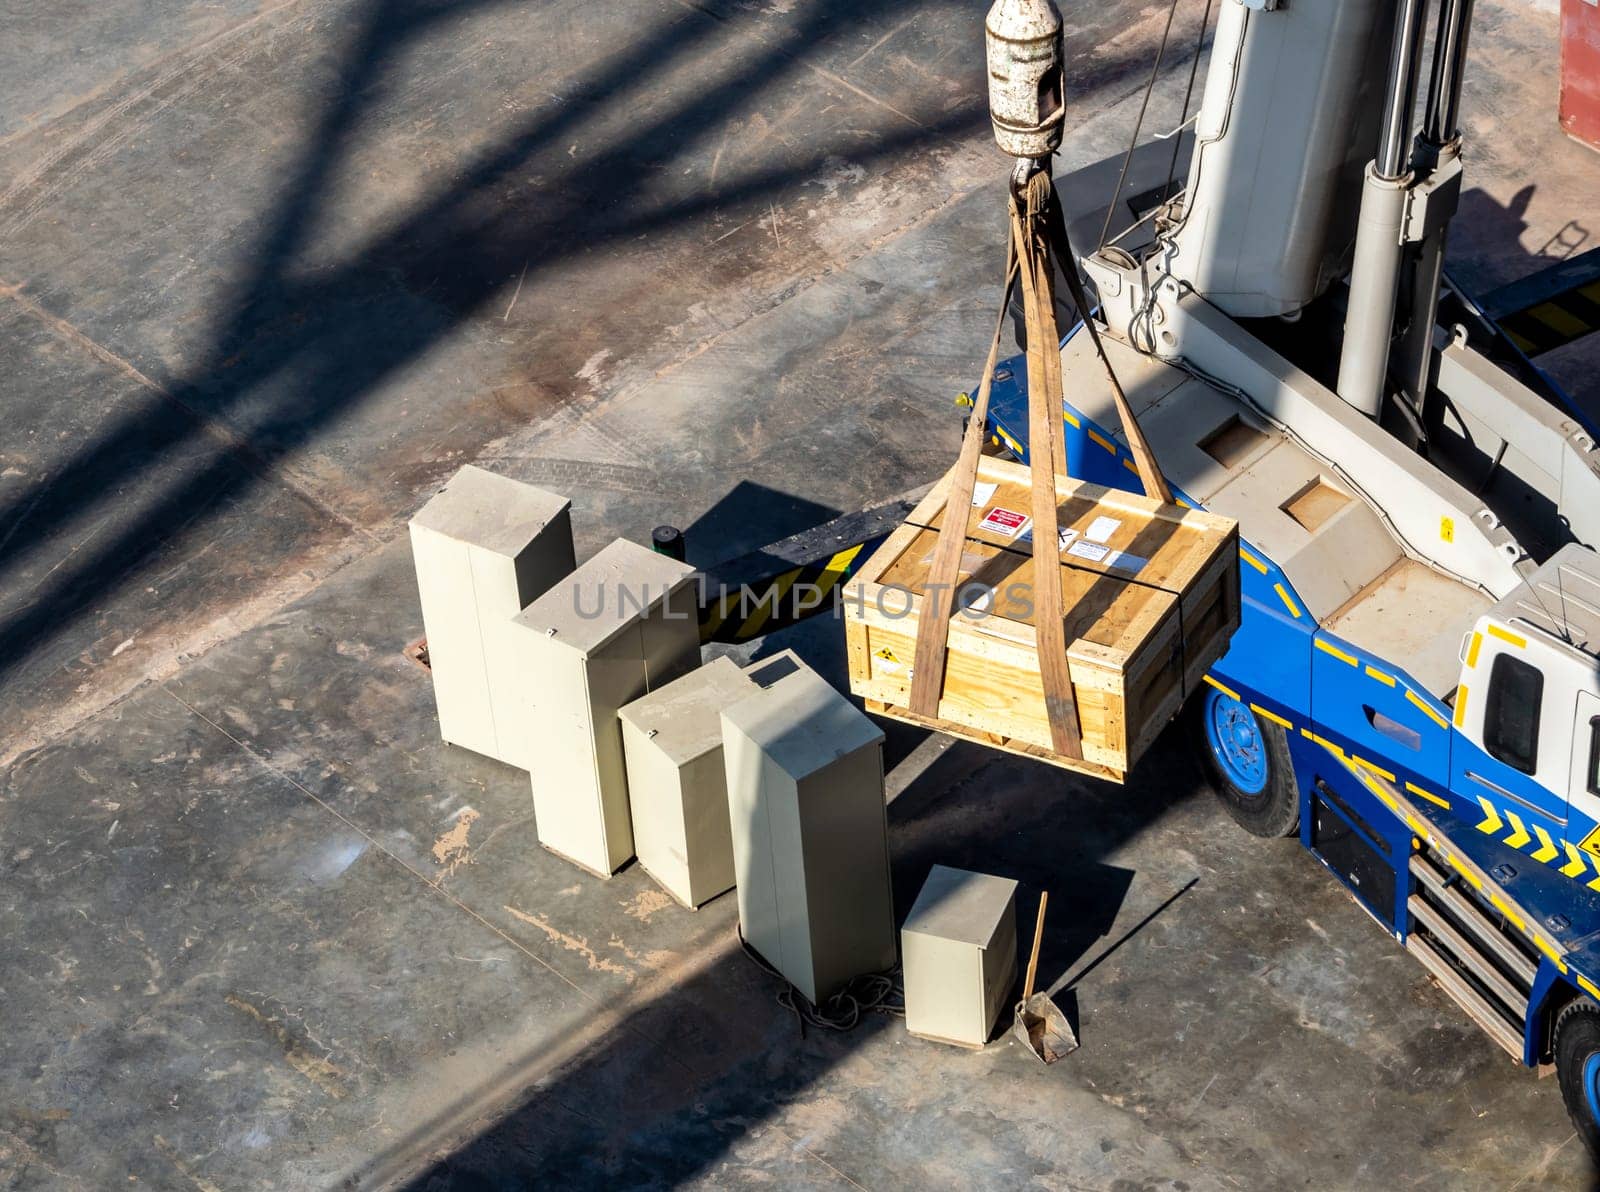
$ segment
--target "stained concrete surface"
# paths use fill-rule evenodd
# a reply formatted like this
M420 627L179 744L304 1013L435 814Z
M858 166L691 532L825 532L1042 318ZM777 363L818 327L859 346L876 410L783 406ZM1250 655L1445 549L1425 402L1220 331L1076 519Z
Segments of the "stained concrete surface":
M99 6L12 5L28 36L0 49L0 403L0 761L0 1174L10 1187L163 1187L1034 1184L1052 1187L1569 1187L1591 1178L1552 1086L1508 1065L1304 852L1243 839L1214 808L1174 739L1121 791L894 728L892 854L901 912L936 861L1006 873L1053 897L1042 967L1080 1019L1085 1048L1047 1072L1002 1043L976 1056L912 1042L891 1019L805 1039L734 944L732 900L682 912L635 867L602 884L538 850L526 777L438 743L426 676L399 653L420 631L403 522L466 459L571 493L582 553L669 519L707 562L927 481L949 463L959 430L949 396L970 384L997 301L1003 171L983 123L978 4L323 2L160 6L119 0ZM1596 160L1555 130L1553 19L1517 0L1480 4L1469 103L1469 217L1451 243L1462 284L1490 287L1536 268L1596 224ZM1065 165L1099 161L1123 147L1166 9L1124 1L1068 14L1074 125ZM1147 129L1173 126L1198 5L1187 7ZM837 628L819 622L757 647L793 646L838 679ZM1551 369L1594 409L1593 348L1577 344Z

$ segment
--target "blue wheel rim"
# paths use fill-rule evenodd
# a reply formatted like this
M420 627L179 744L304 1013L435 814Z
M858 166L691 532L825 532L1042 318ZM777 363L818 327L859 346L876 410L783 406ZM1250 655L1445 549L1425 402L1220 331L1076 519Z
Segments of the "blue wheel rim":
M1266 743L1255 715L1244 703L1211 687L1206 693L1203 716L1208 743L1225 776L1244 795L1258 795L1265 790L1268 777Z
M1593 1119L1600 1123L1600 1053L1592 1054L1585 1060L1582 1075L1582 1082L1589 1111Z

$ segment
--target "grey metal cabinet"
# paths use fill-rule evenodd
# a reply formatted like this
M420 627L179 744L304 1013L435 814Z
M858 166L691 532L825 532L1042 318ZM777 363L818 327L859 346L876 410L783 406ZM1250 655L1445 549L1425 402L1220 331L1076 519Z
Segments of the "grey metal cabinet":
M693 909L735 886L735 873L723 755L721 710L756 689L754 681L729 658L719 658L625 706L620 712L635 849L641 866L680 903Z
M913 1035L972 1048L984 1046L1015 984L1017 958L1014 880L935 864L903 926L901 937L907 1030Z
M727 708L721 718L741 929L747 942L814 1004L826 999L855 976L891 968L895 958L895 932L889 869L882 761L883 733L831 685L790 655L780 677L769 672L766 686Z
M619 710L651 690L684 675L700 664L697 605L691 567L633 543L618 539L514 618L513 661L525 679L514 715L527 740L538 838L542 845L595 874L608 877L634 854Z
M504 719L522 677L510 663L511 619L575 567L569 499L473 466L463 467L412 519L409 527L442 739L527 770L531 764L523 735Z

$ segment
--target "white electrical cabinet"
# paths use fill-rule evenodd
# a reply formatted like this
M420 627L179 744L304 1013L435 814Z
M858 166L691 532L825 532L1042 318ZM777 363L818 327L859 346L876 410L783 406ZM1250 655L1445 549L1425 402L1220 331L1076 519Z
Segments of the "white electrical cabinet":
M699 666L698 595L692 582L693 568L632 542L618 539L515 617L511 661L524 677L518 704L510 711L526 734L538 837L542 845L595 874L608 877L634 854L619 710L652 689L665 685Z
M984 1047L1016 981L1015 881L935 864L902 928L901 942L907 1030L915 1036L972 1048Z
M883 733L842 695L792 655L767 660L760 688L722 712L722 732L741 928L745 940L813 1004L829 998L853 977L893 967L896 943L889 868L882 760Z
M720 711L757 688L751 678L728 658L717 659L627 705L620 711L634 843L640 866L681 904L694 909L734 886L735 874L723 754Z
M461 469L410 521L410 534L441 734L446 741L525 769L531 766L522 735L503 719L522 677L510 663L505 639L511 634L510 620L575 567L569 499L471 465Z

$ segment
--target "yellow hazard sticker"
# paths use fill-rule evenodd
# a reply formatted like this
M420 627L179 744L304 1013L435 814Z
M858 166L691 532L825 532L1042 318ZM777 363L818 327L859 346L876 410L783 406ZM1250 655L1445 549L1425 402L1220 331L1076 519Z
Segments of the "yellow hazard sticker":
M1446 516L1441 518L1440 527L1440 537L1443 542L1448 543L1454 543L1454 523L1453 518Z

